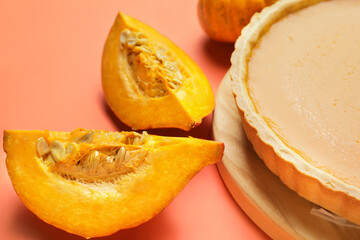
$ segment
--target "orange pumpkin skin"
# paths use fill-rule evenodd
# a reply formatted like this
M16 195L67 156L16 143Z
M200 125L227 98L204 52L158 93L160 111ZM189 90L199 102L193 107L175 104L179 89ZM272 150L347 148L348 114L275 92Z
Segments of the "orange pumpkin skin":
M235 42L238 37L240 36L242 28L246 26L250 21L251 17L257 12L261 11L265 7L275 2L277 0L199 0L197 7L198 13L198 18L201 26L210 38L222 42Z
M152 218L167 206L193 176L205 166L221 160L224 147L222 143L191 138L162 137L128 132L88 131L79 129L72 132L32 131L4 131L4 149L7 154L6 165L14 188L24 205L44 221L61 229L87 238L105 236L122 229L136 226ZM61 159L57 146L64 144L67 155ZM117 158L121 149L123 149L123 157ZM51 151L41 149L47 149L47 144L51 146ZM84 138L91 133L93 138ZM111 154L116 154L116 158L111 158Z
M106 100L111 109L121 121L134 129L167 128L179 128L185 130L189 130L200 124L203 118L212 112L215 103L210 84L201 70L184 52L168 39L147 25L123 13L119 13L112 27L104 47L102 63L102 84Z

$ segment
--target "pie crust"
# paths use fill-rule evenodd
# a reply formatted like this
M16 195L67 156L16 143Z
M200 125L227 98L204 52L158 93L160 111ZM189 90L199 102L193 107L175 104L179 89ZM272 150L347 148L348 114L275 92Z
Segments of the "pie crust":
M289 14L318 3L323 0L281 0L271 6L266 8L260 13L255 15L248 26L242 30L242 34L237 41L235 45L235 50L231 59L232 65L229 71L232 83L232 88L242 121L245 132L256 152L270 170L280 178L284 184L306 199L355 223L360 225L360 189L354 185L348 184L326 171L320 169L311 164L295 151L288 146L271 128L259 113L258 113L250 95L247 83L248 73L248 64L254 48L263 35L273 24Z

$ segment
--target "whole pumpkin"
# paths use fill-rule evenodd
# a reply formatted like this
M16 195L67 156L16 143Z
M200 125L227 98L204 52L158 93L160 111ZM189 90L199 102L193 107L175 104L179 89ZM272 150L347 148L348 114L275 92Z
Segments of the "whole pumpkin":
M241 33L242 28L248 24L254 13L261 11L265 7L277 1L278 0L199 0L197 8L200 25L210 38L222 42L235 42L238 37Z

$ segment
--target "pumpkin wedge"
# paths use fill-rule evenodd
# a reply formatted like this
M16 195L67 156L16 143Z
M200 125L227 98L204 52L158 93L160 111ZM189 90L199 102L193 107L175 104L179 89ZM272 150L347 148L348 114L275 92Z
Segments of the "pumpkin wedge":
M104 46L102 64L102 85L107 103L120 120L134 129L167 128L179 128L187 131L200 124L203 118L209 114L214 108L214 97L209 82L198 66L178 47L168 39L147 25L123 13L119 13L112 27Z
M107 131L78 129L72 132L32 131L4 131L4 149L7 154L6 162L9 175L15 190L25 205L42 220L63 230L88 238L108 235L122 229L136 226L152 218L167 206L193 176L205 166L221 160L224 147L222 143L194 138L187 138L165 137L149 135L145 132L141 134L134 132L111 132Z

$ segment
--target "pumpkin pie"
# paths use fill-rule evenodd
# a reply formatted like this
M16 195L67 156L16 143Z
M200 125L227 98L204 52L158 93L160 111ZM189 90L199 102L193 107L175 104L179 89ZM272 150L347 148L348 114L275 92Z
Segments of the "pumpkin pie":
M232 58L232 66L230 70L233 91L246 134L258 155L262 158L268 168L277 175L289 187L305 198L355 223L360 224L360 75L360 0L331 0L327 1L315 0L281 0L254 16L250 23L243 31L241 37L237 40Z

